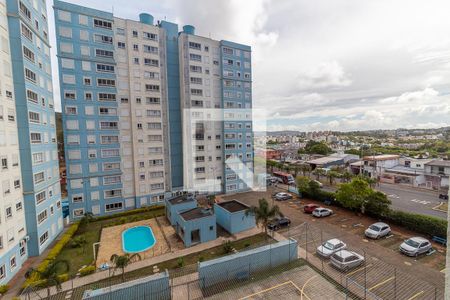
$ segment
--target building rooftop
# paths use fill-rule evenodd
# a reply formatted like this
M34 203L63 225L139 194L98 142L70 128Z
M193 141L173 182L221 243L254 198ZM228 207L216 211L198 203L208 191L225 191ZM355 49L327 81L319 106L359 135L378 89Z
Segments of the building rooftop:
M222 203L217 203L217 204L226 210L233 213L234 212L243 211L248 209L250 207L236 200L229 200L231 201L220 202Z
M386 172L399 173L411 175L422 175L424 174L424 170L423 169L419 169L407 167L399 165L398 165L391 168L385 170Z
M427 163L424 164L426 165L433 166L450 167L450 160L433 160Z
M181 195L174 198L168 200L172 205L176 205L178 204L185 203L193 201L195 201L195 199L192 195L188 194L189 195Z
M188 221L205 217L211 216L213 215L213 211L210 209L206 209L201 207L197 207L180 213L180 216L186 221Z
M381 155L366 156L362 159L365 161L381 161L388 160L399 159L400 157L400 155L386 154Z

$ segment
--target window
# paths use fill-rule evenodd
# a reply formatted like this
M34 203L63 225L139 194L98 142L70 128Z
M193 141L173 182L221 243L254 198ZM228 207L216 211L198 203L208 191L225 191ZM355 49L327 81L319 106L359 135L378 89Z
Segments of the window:
M146 97L146 104L160 104L160 98L156 97Z
M143 32L144 38L146 39L155 40L156 42L157 38L157 34L145 32Z
M96 19L94 19L94 26L96 27L112 30L112 22Z
M29 111L29 121L33 123L40 123L40 114L36 112Z
M96 56L100 57L104 57L111 58L113 57L113 51L111 51L100 49L95 49L96 53Z
M20 1L19 4L20 13L24 16L29 20L31 20L31 14L30 10L26 7L26 5L21 2L23 1Z
M87 86L91 86L91 78L89 77L83 77L83 84Z
M65 109L66 114L69 115L77 115L77 107L70 106L66 106Z
M201 45L200 43L190 42L189 43L189 48L199 50L201 50Z
M15 189L19 189L21 185L20 184L20 179L15 179L14 182L14 187Z
M113 42L113 38L110 36L103 35L99 34L94 34L94 41L98 43L112 44Z
M161 117L161 111L159 110L147 110L146 113L147 116L150 117Z
M120 168L120 163L104 163L103 165L103 169L104 171L119 170Z
M157 183L155 184L151 184L150 187L151 190L155 190L164 189L164 183Z
M200 84L201 86L202 82L202 78L196 77L190 77L190 83L193 84Z
M33 133L32 131L31 135L30 133L31 143L37 144L35 143L41 143L42 141L41 137L41 133Z
M120 152L119 149L102 149L101 152L102 157L105 158L114 157L118 157L120 156Z
M123 49L127 48L126 47L126 44L123 42L118 42L117 44L118 48Z
M155 92L159 92L160 88L159 85L146 84L145 87L146 91Z
M157 130L162 129L162 127L161 123L147 123L147 127L148 129L152 129Z
M73 210L73 214L74 218L81 217L85 216L84 215L84 209L82 208L78 208L80 209L75 209Z
M192 54L191 52L190 56L190 60L193 61L197 61L201 62L201 55L196 54Z
M121 176L105 176L103 179L103 183L104 185L115 184L121 183Z
M32 71L26 68L25 69L25 75L26 79L34 83L36 83L36 74Z
M33 156L33 164L38 164L44 162L44 154L43 152L39 152L37 153L33 153L32 158Z
M203 67L199 66L190 65L190 71L193 72L198 73L202 73L202 68Z
M3 266L0 266L0 279L2 279L6 277L6 269L5 265L1 265ZM3 247L3 242L2 245Z
M197 96L201 96L203 95L203 91L200 89L191 89L191 95Z
M97 81L97 85L100 86L111 87L115 87L115 80L111 79L104 79L98 78Z
M12 217L13 216L12 213L12 207L10 206L5 209L6 217L7 219Z
M33 63L35 63L35 57L34 52L33 52L25 46L23 46L23 53L25 58L29 60Z
M116 94L106 93L99 93L98 96L98 100L101 101L116 101Z
M101 143L104 144L111 144L118 143L119 141L119 137L117 136L101 136Z
M34 183L37 184L43 182L45 180L45 176L43 171L35 174L34 175Z
M22 35L31 41L33 41L33 34L31 30L24 24L21 24L21 31Z
M38 224L40 224L45 221L48 218L47 211L46 209L44 210L38 214L37 218L38 222Z
M156 59L154 59L144 58L144 64L147 66L153 66L158 67L159 65L159 61Z
M105 205L105 209L107 212L111 211L120 210L124 207L123 206L122 202L116 202L118 203L107 204Z
M125 30L122 28L116 28L116 33L119 35L125 35Z
M12 166L15 167L19 166L19 158L18 154L12 154Z
M100 122L100 129L109 129L107 130L114 129L118 129L118 123L116 122L102 121L104 122Z
M225 47L223 47L223 52L224 54L233 55L233 49Z
M138 37L138 32L135 30L132 31L132 36L134 37Z
M163 160L161 159L156 159L152 160L149 160L149 165L152 166L162 166L163 164Z
M158 52L158 48L156 47L151 46L147 45L143 45L144 52L146 53L150 53L157 54Z
M1 160L1 168L4 169L8 169L8 164L7 159L6 157L2 157Z
M67 99L72 100L76 100L76 93L73 91L64 91L64 98Z
M47 231L39 237L39 241L40 245L42 245L47 241L49 236L48 231Z
M72 202L75 203L82 203L83 201L83 195L81 194L76 194L72 196Z
M97 64L96 67L97 68L97 72L101 72L114 73L114 67L113 65Z

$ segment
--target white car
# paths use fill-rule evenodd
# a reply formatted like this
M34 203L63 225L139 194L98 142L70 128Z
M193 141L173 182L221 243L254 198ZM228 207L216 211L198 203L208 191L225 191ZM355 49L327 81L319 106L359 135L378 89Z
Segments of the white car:
M399 250L403 253L408 256L416 256L416 257L421 254L423 254L432 250L432 246L430 242L426 239L421 237L413 237L404 241L400 246Z
M389 235L391 233L391 229L390 226L382 222L378 222L369 226L365 231L365 236L369 238L376 239Z
M280 192L275 195L275 199L279 201L289 200L293 198L291 194L283 192Z
M333 254L330 259L331 264L342 271L347 271L358 266L359 266L364 263L364 257L361 255L355 252L346 250L342 250Z
M331 256L333 254L340 250L346 249L347 245L342 241L338 239L330 239L318 247L316 251L320 256L327 258Z
M324 217L329 216L333 214L333 211L330 209L322 207L317 207L312 213L313 216L318 217Z

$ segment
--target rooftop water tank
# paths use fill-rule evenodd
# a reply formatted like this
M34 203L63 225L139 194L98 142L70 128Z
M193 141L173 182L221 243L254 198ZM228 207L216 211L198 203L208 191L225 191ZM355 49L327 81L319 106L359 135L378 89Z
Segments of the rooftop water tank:
M147 24L149 25L153 25L154 17L151 15L147 13L143 13L139 14L139 19L141 23Z
M183 32L187 34L195 35L195 27L191 25L186 25L184 26L183 27Z

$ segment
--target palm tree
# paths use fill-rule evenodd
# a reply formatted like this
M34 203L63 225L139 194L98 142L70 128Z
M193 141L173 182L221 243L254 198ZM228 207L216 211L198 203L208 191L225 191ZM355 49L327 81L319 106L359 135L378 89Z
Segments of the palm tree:
M251 215L255 216L256 223L262 225L265 233L267 236L267 226L272 219L278 216L283 216L278 206L274 205L270 207L268 202L265 198L261 198L260 200L259 198L259 203L258 207L255 206L251 206L245 213L246 216Z
M370 188L372 188L374 184L378 183L377 182L377 180L373 178L366 176L365 175L363 179L368 183Z
M316 168L313 172L313 174L317 176L316 180L319 181L320 177L321 176L326 174L325 170L324 170L321 168Z
M28 269L25 274L25 278L30 278L34 273L38 274L39 278L45 281L45 285L47 286L47 297L51 296L50 295L50 286L55 285L58 292L61 290L61 283L63 282L57 273L64 273L70 270L70 263L66 260L52 260L45 269L45 270L41 271L37 269L33 268Z
M330 185L333 185L334 181L335 178L339 178L341 174L335 171L332 170L330 171L326 174L329 180Z
M353 176L349 171L344 171L344 173L342 173L341 177L345 182L349 182Z
M303 177L304 175L305 177L307 172L309 177L311 170L311 166L308 164L302 164L300 167L300 169L303 174Z
M92 212L86 212L83 217L80 221L80 225L88 225L90 222L94 220L94 216Z
M116 269L120 268L122 272L121 277L122 275L122 281L124 281L124 277L125 269L128 265L136 260L141 260L141 256L137 253L135 253L131 255L128 253L124 255L121 255L113 254L110 259L111 262L114 263L114 273Z

